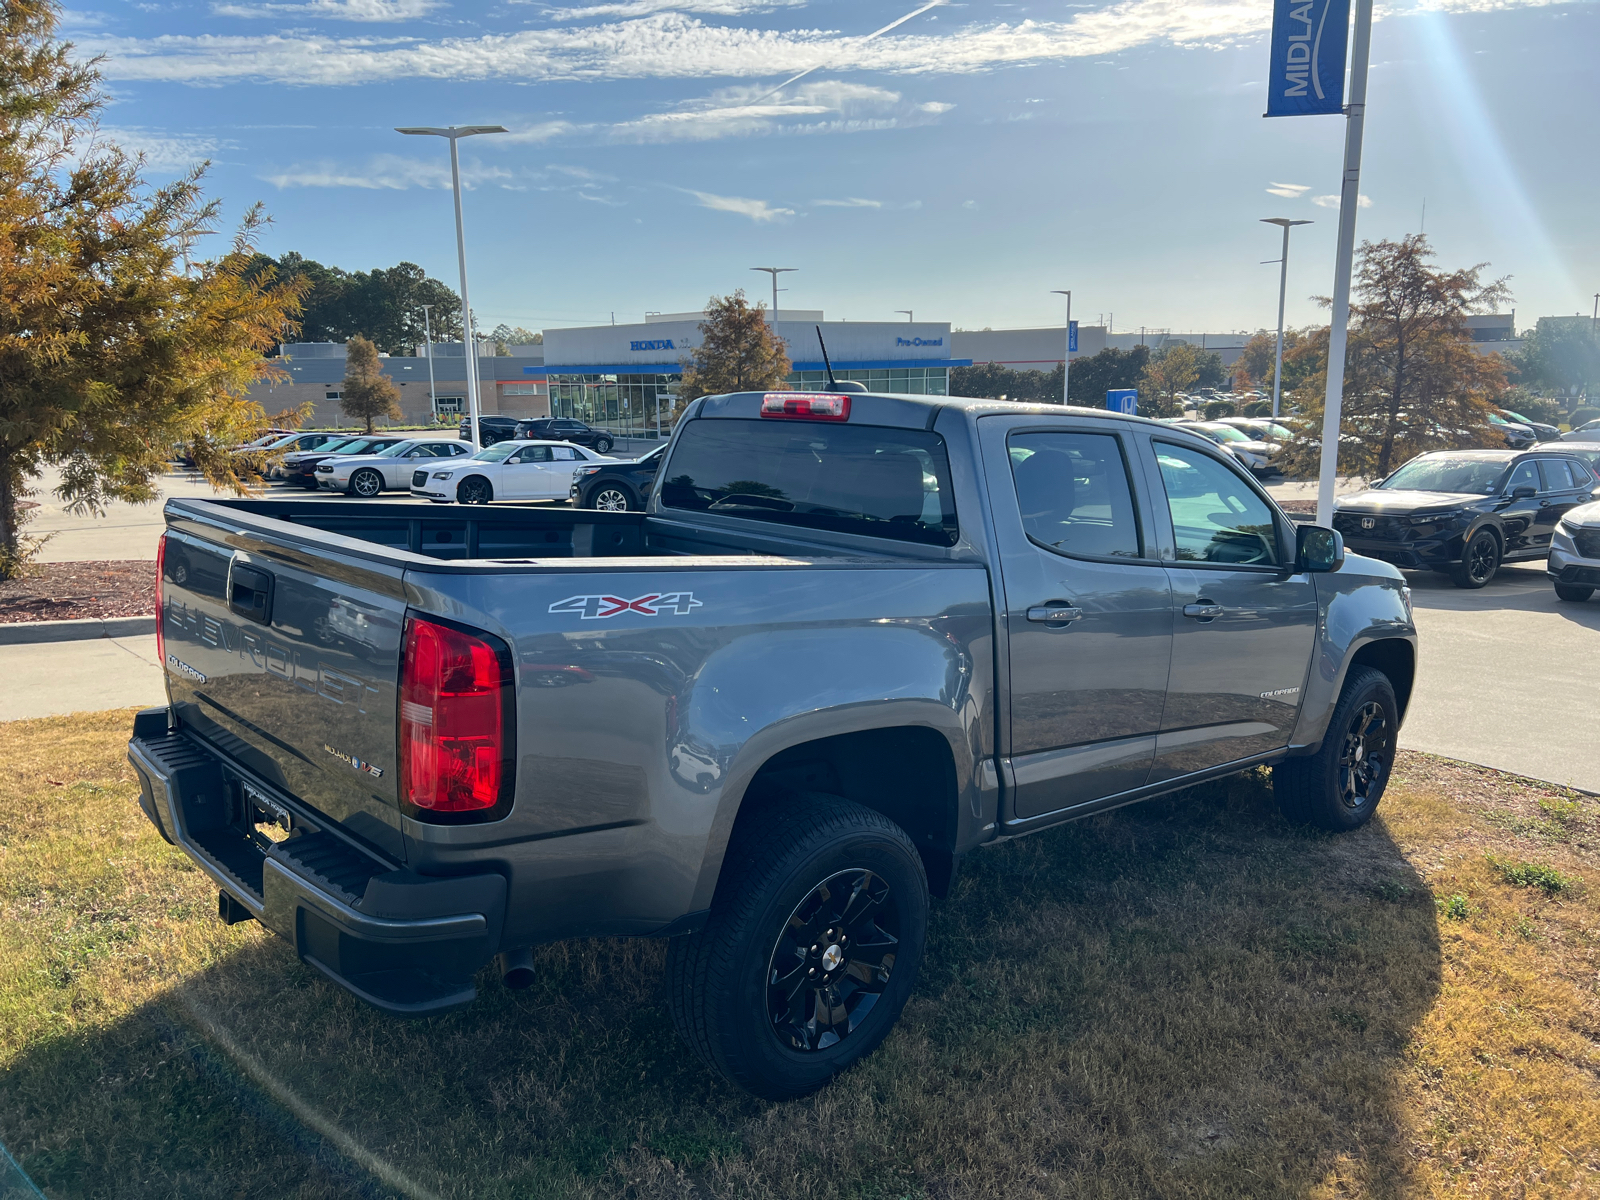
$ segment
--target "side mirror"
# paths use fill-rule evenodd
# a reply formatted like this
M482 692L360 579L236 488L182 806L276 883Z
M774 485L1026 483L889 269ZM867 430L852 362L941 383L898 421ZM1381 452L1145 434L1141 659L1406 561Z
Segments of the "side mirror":
M1337 570L1344 564L1345 550L1342 535L1329 528L1312 525L1298 525L1296 532L1296 567L1298 571L1315 572L1329 572Z
M1511 494L1511 499L1516 500L1527 499L1536 496L1537 492L1536 488L1529 486L1522 486L1514 489Z

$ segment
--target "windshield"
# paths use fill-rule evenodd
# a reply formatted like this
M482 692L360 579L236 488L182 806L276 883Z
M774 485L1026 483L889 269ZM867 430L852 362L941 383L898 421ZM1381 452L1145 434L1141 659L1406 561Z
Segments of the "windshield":
M1380 484L1382 490L1410 490L1488 495L1494 494L1506 464L1497 460L1425 457L1409 462Z
M417 444L412 440L406 440L392 445L378 452L378 456L391 457L402 455L407 452Z
M494 463L502 462L526 443L514 441L502 441L480 450L470 457L476 460Z
M355 455L375 452L379 449L389 444L387 440L375 438L354 438L340 447L340 453L346 455Z
M1502 415L1512 421L1531 425L1534 423L1528 418L1518 413L1511 410L1501 410Z
M357 442L359 439L347 437L340 437L332 440L317 448L319 452L324 452L341 450Z
M1218 426L1214 427L1195 427L1204 435L1216 442L1244 442L1252 440L1250 436L1231 426Z

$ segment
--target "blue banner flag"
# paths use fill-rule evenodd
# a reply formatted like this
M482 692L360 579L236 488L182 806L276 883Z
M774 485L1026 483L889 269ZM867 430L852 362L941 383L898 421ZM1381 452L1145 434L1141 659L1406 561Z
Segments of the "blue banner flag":
M1073 321L1069 323L1068 342L1068 349L1069 353L1078 353L1078 322Z
M1274 0L1267 117L1336 114L1343 112L1346 51L1349 25L1349 0Z

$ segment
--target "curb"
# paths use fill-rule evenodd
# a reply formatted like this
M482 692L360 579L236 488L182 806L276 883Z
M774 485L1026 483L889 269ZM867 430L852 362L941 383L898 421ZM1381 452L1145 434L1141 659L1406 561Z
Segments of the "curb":
M103 638L128 637L153 634L156 630L156 618L154 613L127 617L5 623L0 623L0 646L59 642Z

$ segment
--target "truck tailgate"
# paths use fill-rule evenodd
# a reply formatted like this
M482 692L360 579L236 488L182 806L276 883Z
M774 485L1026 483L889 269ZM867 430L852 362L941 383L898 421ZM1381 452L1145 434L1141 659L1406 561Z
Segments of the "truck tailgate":
M162 564L162 625L168 691L180 723L247 767L397 860L405 859L398 806L396 691L405 608L401 568L337 545L348 540L321 534L314 553L296 544L294 530L279 539L253 521L231 525L204 521L170 511Z

